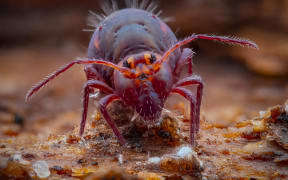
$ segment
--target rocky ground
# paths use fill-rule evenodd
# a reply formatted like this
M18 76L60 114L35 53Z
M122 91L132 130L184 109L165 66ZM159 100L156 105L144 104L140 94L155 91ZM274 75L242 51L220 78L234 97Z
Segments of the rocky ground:
M179 1L176 8L173 0L160 1L160 7L163 11L163 17L174 17L169 25L180 39L193 33L201 33L238 36L255 41L260 47L259 51L239 47L229 47L205 41L192 42L190 46L196 53L193 70L195 74L201 75L205 83L203 103L201 110L201 125L196 147L191 147L188 142L189 112L187 101L178 96L171 96L158 123L150 129L142 126L139 119L130 122L134 112L117 104L110 107L110 112L129 144L122 148L97 110L94 99L90 104L87 128L82 139L78 135L81 112L81 89L85 80L83 67L75 67L53 82L33 98L31 102L25 103L25 95L31 86L60 66L78 57L85 57L91 32L82 32L82 29L88 29L85 21L89 10L100 12L99 3L94 0L86 0L80 3L76 0L67 1L34 0L26 1L16 0L14 1L1 1L0 8L0 157L0 179L169 179L288 179L287 146L288 142L287 131L288 66L287 31L288 4L285 0L274 1L268 0L250 1L236 0L210 1L188 0ZM120 6L124 6L124 1L119 0Z
M96 109L94 103L90 104L90 116L85 134L83 138L78 137L81 108L80 103L80 93L84 77L81 67L76 67L40 93L28 105L24 101L25 94L32 84L61 64L66 63L62 59L69 59L70 54L60 51L54 55L46 51L33 52L28 50L22 51L13 51L2 53L2 58L9 55L10 61L2 61L0 66L4 76L1 76L0 149L0 177L7 179L36 179L40 178L57 179L104 179L108 177L123 179L236 179L284 179L288 177L287 160L287 104L282 106L267 107L283 103L287 94L287 81L280 79L266 79L249 72L240 64L222 60L208 63L204 61L197 63L196 59L195 71L202 75L205 82L204 104L201 113L201 127L195 149L188 144L189 123L189 111L186 101L177 96L172 96L169 100L159 123L152 128L148 129L131 120L133 112L118 105L110 106L110 112L127 139L129 143L127 147L121 147L110 129ZM12 61L19 57L26 58L25 62ZM43 61L37 61L41 55ZM230 68L226 68L228 62Z

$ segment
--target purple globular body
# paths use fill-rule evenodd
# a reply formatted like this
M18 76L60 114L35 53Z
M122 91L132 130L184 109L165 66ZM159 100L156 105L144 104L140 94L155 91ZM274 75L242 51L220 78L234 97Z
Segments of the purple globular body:
M121 133L107 111L107 106L114 101L118 100L131 107L137 112L148 125L152 125L159 120L165 102L167 98L172 92L180 95L187 99L190 103L191 112L190 117L190 143L195 146L195 135L199 131L200 117L200 110L204 85L202 79L198 76L192 74L192 64L193 50L186 48L182 48L182 46L194 40L199 39L213 40L225 43L251 47L258 49L257 45L250 41L229 37L200 34L194 34L178 42L176 37L169 27L157 16L151 12L140 9L132 8L125 9L116 11L109 15L97 25L90 42L88 50L88 57L85 59L78 59L62 67L32 88L28 93L26 99L27 100L42 87L57 76L70 68L75 64L84 64L87 81L84 86L82 119L80 129L80 135L82 135L86 124L89 96L93 91L93 89L98 89L105 95L99 102L99 107L102 114L121 144L124 145L126 142ZM187 77L180 79L180 73L187 64L189 68ZM189 85L193 85L197 86L195 94L184 88Z
M167 49L177 42L177 39L169 27L158 17L146 11L138 9L129 8L114 12L98 25L91 39L88 50L88 58L94 58L112 62L117 65L122 60L132 55L140 54L144 52L152 52L160 54L164 54ZM113 87L113 69L97 65L89 65L84 69L97 69L107 83ZM174 70L175 65L181 54L180 50L178 49L170 55L169 60L170 67ZM166 32L162 32L164 28Z

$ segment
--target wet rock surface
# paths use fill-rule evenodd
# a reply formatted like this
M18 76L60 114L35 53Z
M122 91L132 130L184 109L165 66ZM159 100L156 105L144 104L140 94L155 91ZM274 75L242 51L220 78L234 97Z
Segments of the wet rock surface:
M77 136L77 129L64 135L54 135L44 138L29 135L17 136L12 140L10 136L2 136L0 154L1 160L0 177L7 178L37 178L41 179L57 177L63 179L67 178L96 179L145 179L194 178L198 179L205 178L212 179L247 178L284 178L288 177L287 165L288 161L287 140L285 132L287 128L285 105L272 107L260 113L260 115L250 120L244 120L224 128L215 127L202 118L200 134L197 140L197 146L194 148L189 145L188 130L189 123L184 119L180 119L164 113L160 122L151 129L138 127L130 124L132 134L143 132L148 135L142 135L134 139L130 137L129 146L121 147L102 118L94 122L94 126L89 126L82 139ZM158 135L164 131L171 135L163 136ZM120 128L128 128L125 122Z

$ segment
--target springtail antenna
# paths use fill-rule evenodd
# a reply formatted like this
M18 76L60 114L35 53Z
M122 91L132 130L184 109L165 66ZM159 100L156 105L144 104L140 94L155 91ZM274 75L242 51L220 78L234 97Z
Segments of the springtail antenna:
M190 36L181 41L178 42L166 51L162 57L159 61L155 62L153 68L156 73L160 68L164 61L165 62L167 60L171 53L173 53L176 49L189 43L197 39L213 40L215 41L233 45L239 45L244 47L248 47L252 48L259 49L256 43L253 42L245 39L238 38L232 37L218 36L212 35L198 34L194 34Z
M66 71L76 64L101 64L112 68L124 74L125 76L130 77L132 78L134 74L130 69L123 67L117 65L107 61L101 60L82 59L78 59L78 60L73 61L66 65L65 65L56 71L46 77L46 78L35 85L29 90L25 98L26 102L28 102L32 96L42 88L49 82L62 73Z

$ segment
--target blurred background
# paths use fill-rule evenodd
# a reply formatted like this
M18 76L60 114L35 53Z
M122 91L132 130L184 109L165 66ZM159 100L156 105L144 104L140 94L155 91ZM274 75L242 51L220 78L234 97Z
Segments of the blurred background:
M177 0L159 0L159 9L163 10L162 17L174 17L168 24L180 39L193 33L203 33L244 37L257 43L261 47L259 51L247 48L233 47L202 40L191 43L190 47L197 53L194 59L194 72L202 76L205 82L204 103L202 110L203 117L221 127L240 120L250 118L258 114L258 112L270 106L284 103L288 96L288 0L221 0ZM21 131L30 132L64 133L80 123L81 111L81 89L85 80L83 67L75 67L61 76L42 91L27 105L24 100L25 95L31 86L62 65L71 61L77 57L85 57L88 45L92 33L84 30L92 28L87 25L88 11L101 12L100 2L96 0L72 0L68 1L50 0L1 0L0 5L0 128L5 135L12 136L16 135ZM124 2L119 0L119 7L125 7ZM90 106L90 112L96 107Z

